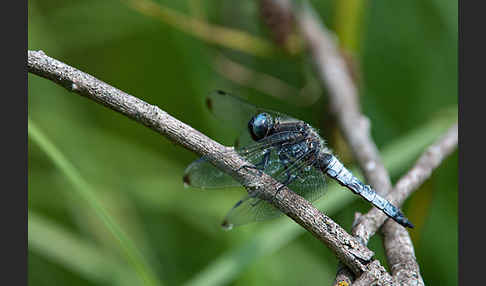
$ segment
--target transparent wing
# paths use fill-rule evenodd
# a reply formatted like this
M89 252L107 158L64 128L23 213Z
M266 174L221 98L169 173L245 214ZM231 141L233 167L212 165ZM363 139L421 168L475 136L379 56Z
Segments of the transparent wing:
M214 166L203 157L189 164L184 173L183 181L186 186L201 188L218 188L242 186L229 175ZM253 141L253 143L243 147L238 148L236 151L249 162L254 165L261 162L266 152L274 150L276 146L282 143L285 139L282 133L292 133L290 132L281 132L267 137L257 142ZM275 168L267 168L267 174L272 175L277 171Z
M216 118L223 120L224 124L230 125L236 130L243 133L241 134L246 138L250 138L247 130L248 123L252 117L260 113L265 112L271 115L275 118L280 118L283 120L297 120L287 115L270 110L257 107L247 102L243 99L221 90L216 90L207 95L206 102L209 110L213 113ZM244 147L244 144L239 145ZM244 143L250 143L249 141Z
M315 201L322 196L325 192L326 183L324 174L316 168L312 167L313 161L307 159L307 154L286 168L278 159L276 155L271 156L269 165L265 169L265 173L273 176L278 181L282 183L286 181L289 175L295 175L298 177L287 186L293 191L311 202ZM228 229L251 222L264 220L274 218L283 215L279 210L267 202L256 197L246 196L236 204L228 213L223 222L222 226Z
M235 205L229 212L222 223L222 227L229 230L234 227L238 226L252 222L264 220L278 217L283 214L279 210L263 200L253 197L247 195L237 203Z
M235 180L230 176L214 166L203 157L191 163L185 170L183 178L184 185L193 187L202 188L213 188L236 187L241 186L241 184Z
M232 126L235 130L242 131L247 129L247 125L251 117L259 113L259 109L240 98L233 96L226 92L219 90L217 90L212 92L207 96L206 101L207 106L210 111L214 114L216 118L223 120L224 124L228 124Z
M325 193L326 189L326 182L324 174L319 170L313 167L307 170L303 170L300 175L301 178L298 178L288 186L292 191L303 197L308 201L313 202L320 198ZM282 177L284 176L282 173ZM277 179L280 181L281 179Z

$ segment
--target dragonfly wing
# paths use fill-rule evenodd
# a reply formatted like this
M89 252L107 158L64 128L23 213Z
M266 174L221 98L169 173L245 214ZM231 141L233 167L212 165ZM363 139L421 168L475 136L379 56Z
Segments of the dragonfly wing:
M303 171L302 177L306 178L302 181L298 178L288 186L290 189L310 202L313 202L317 200L322 196L323 196L326 190L326 184L325 177L321 171L314 168L307 171Z
M221 90L215 90L208 95L206 99L206 103L209 110L213 113L216 118L223 120L224 123L232 126L237 131L243 131L242 135L246 138L250 138L248 132L248 123L252 117L260 113L265 112L271 115L275 118L279 118L282 120L297 120L289 116L278 112L257 107L247 102L242 97L237 97L231 94ZM243 142L247 144L251 142ZM242 143L240 146L244 146Z
M272 218L275 218L283 214L279 210L267 202L256 197L246 196L236 203L233 208L229 211L224 220L222 224L223 227L228 230L234 227L238 226L252 222L264 220Z
M203 157L191 163L186 169L184 173L183 180L185 185L193 187L204 188L213 188L236 187L242 185L236 181L229 175L214 166Z
M324 174L312 166L313 161L304 159L304 156L286 168L279 160L277 154L272 154L268 164L264 172L272 176L278 181L282 183L286 180L289 174L298 174L299 177L288 186L291 190L312 202L321 197L325 191L325 178ZM227 229L251 222L264 220L278 217L283 214L279 210L267 202L256 197L247 196L234 205L225 218L222 225Z
M289 189L311 202L313 202L320 198L326 192L326 184L325 175L318 169L313 166L315 160L311 160L304 158L296 161L286 168L279 170L278 174L273 175L276 180L282 183L286 181L289 175L295 175L298 177L288 185ZM301 157L306 157L307 154Z
M242 186L229 175L214 166L203 157L188 165L184 173L183 180L186 185L189 186L201 188L216 188ZM261 162L266 152L271 151L286 139L281 134L274 134L276 135L269 136L259 141L237 149L236 151L250 163L255 165ZM276 164L269 164L270 168L266 168L266 172L271 175L277 171L273 166ZM278 158L271 157L270 163L274 163L277 162Z
M226 92L219 90L217 90L212 92L207 96L206 101L207 106L210 111L214 114L216 118L223 120L224 123L232 126L236 130L240 131L247 130L247 125L250 119L255 115L259 113L259 109L240 98L234 96Z

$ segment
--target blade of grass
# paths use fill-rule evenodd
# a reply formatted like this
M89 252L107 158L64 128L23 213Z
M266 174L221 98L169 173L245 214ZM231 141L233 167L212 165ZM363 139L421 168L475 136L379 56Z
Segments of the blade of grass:
M108 213L98 197L95 190L84 179L76 168L56 147L29 118L28 121L28 131L29 139L33 140L45 153L74 186L73 190L92 207L95 213L103 223L116 240L129 263L131 263L138 275L142 278L146 285L162 285L153 271L138 250L134 244L125 234L121 228Z
M140 283L140 280L124 265L98 247L76 236L48 219L42 217L34 212L29 211L28 218L28 233L29 251L33 251L38 253L61 265L85 278L101 284L117 282L121 282L125 285L133 285L133 283Z
M273 253L306 231L302 228L285 217L276 221L258 233L242 245L236 247L221 255L191 279L185 283L186 286L223 285L230 283L252 262L263 256ZM413 162L427 146L433 143L435 139L446 131L457 119L457 111L441 115L430 122L389 144L381 152L384 164L392 176L396 176ZM343 189L335 184L332 184L324 198L315 203L316 208L325 210L327 214L331 214L358 197ZM355 167L350 170L357 176L362 179L362 175ZM458 110L457 107L450 109Z

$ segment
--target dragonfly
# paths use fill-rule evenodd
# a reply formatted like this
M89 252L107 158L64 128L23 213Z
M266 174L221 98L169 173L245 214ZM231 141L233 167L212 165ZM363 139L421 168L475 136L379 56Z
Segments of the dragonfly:
M363 183L343 165L327 146L325 140L321 138L317 130L305 122L284 114L254 106L241 98L221 90L217 90L210 93L206 100L209 110L221 121L240 131L240 135L234 145L235 151L248 161L251 165L241 167L253 169L266 173L294 192L303 197L311 203L322 197L326 189L327 181L326 177L332 178L342 186L363 198L402 226L413 228L413 224L407 219L400 209L375 192L372 187ZM221 227L228 229L255 221L262 221L283 215L278 209L255 194L248 194L236 203L230 210L224 219ZM214 166L206 158L202 157L189 165L184 172L183 179L184 185L199 188L219 188L236 187L242 185L229 175ZM282 188L278 187L276 194Z

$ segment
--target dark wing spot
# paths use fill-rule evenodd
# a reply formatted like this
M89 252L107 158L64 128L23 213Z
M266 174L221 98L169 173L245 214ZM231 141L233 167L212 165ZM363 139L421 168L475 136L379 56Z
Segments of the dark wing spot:
M221 226L223 229L227 230L231 230L233 226L233 225L229 223L229 221L225 219L222 223Z
M213 110L212 107L212 100L210 98L206 98L206 104L209 110L211 111Z
M221 95L225 95L228 94L224 91L220 90L216 90L217 93Z
M190 179L188 174L187 174L183 176L183 180L184 184L191 185Z

